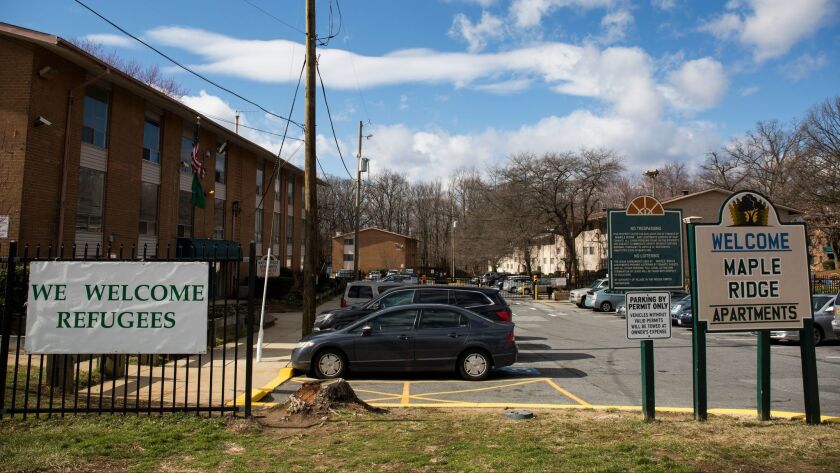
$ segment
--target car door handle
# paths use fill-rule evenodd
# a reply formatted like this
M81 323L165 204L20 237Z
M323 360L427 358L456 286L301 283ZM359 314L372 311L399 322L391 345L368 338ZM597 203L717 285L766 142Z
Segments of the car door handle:
M460 336L458 333L453 332L448 334L448 336L452 338L456 338Z
M406 341L411 339L412 338L406 335L401 335L400 334L399 339L402 340Z

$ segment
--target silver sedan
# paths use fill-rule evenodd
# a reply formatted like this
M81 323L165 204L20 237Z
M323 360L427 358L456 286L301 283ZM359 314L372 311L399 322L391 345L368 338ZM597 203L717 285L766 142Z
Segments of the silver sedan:
M836 296L828 294L812 294L812 306L814 321L814 332L815 346L826 340L835 340L840 339L840 337L832 328L832 322L835 316L836 304ZM799 330L787 330L783 331L771 331L771 339L777 341L799 341Z

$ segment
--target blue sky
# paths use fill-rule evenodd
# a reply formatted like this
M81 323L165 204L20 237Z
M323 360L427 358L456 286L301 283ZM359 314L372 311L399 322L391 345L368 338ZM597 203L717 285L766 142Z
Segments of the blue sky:
M620 153L631 173L669 161L700 162L705 153L748 131L758 120L777 119L787 122L803 116L811 106L840 93L840 6L838 0L740 0L718 1L657 0L338 0L342 14L338 35L319 51L321 70L342 151L352 170L359 119L374 136L365 142L363 154L371 159L373 172L388 169L404 173L412 180L445 179L460 167L484 169L503 162L512 153L574 150L583 147L608 147ZM88 5L172 56L282 116L288 114L303 54L304 0L166 1L123 2L87 0ZM0 20L68 38L87 38L104 43L123 57L170 68L163 59L124 36L71 0L4 0ZM254 110L251 106L177 69L167 70L190 91L183 101L207 114L233 119L234 110ZM327 173L346 176L337 155L322 99L318 94L318 155ZM243 113L244 124L282 133L282 124L262 113ZM319 37L327 34L329 0L317 0ZM245 130L248 137L277 152L279 138ZM302 123L302 92L292 117ZM258 10L250 2L280 18L287 26ZM293 141L283 154L293 153L299 144ZM291 158L300 165L302 150Z

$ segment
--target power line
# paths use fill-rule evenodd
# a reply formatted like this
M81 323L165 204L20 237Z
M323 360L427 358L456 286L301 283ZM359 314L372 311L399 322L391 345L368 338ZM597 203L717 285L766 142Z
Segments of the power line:
M240 122L239 127L248 129L270 135L281 137L286 136L282 134L260 129L242 124ZM235 121L228 120L221 117L205 114L206 117L213 119L213 120L235 125ZM286 139L296 141L304 141L303 139L292 137L286 137Z
M121 32L155 52L177 66L204 81L256 107L262 111L270 115L284 120L288 123L293 123L303 129L303 125L288 118L275 113L231 90L182 64L166 54L129 32L84 3L80 0L73 0L77 3L89 11Z
M324 83L318 66L316 63L316 69L321 86L322 91L324 99L325 106L327 111L332 132L335 142L338 153L342 163L351 180L353 176L349 170L344 159L338 142L331 115L326 94Z
M305 35L307 33L300 29L295 26L290 24L257 5L248 0L243 0L243 1L279 23L284 25L300 33Z

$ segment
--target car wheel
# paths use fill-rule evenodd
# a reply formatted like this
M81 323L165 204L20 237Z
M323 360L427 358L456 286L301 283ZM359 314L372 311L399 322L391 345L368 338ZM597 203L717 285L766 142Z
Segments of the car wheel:
M460 356L458 366L459 373L463 379L473 381L478 381L488 378L491 367L490 357L484 350L478 349L469 349Z
M327 349L320 352L313 358L314 364L314 371L316 376L321 379L331 379L343 377L347 371L347 360L343 353L334 349Z
M817 326L814 326L814 345L816 346L820 344L823 341L824 337L823 333L821 328Z
M605 312L609 312L613 310L612 304L608 301L604 301L600 306L601 311Z

